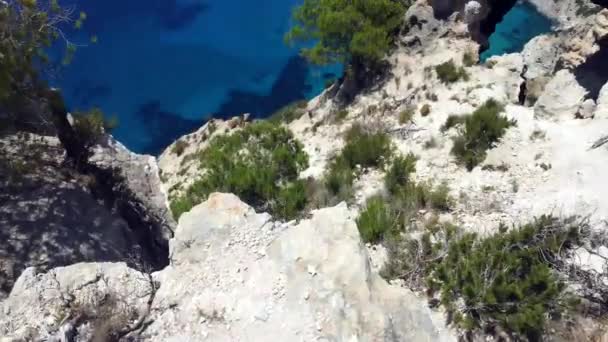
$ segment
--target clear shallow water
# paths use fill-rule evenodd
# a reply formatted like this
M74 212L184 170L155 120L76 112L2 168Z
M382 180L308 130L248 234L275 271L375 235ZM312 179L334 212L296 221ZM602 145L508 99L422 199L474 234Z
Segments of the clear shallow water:
M497 24L495 32L489 38L489 48L481 54L480 58L482 62L495 55L501 55L521 51L527 42L536 36L551 31L552 22L546 17L539 13L534 6L526 2L518 2L503 18L501 22Z
M176 138L197 128L209 117L230 117L247 111L258 117L268 114L292 101L316 96L323 88L326 80L340 75L342 67L319 68L311 67L297 55L297 50L284 45L283 35L289 28L291 10L299 0L157 0L153 2L141 0L114 0L98 1L72 0L88 14L85 31L73 34L74 40L87 41L87 35L98 35L99 42L79 49L72 62L53 83L61 87L71 110L86 109L96 106L119 117L119 126L113 134L129 148L138 152L157 153Z

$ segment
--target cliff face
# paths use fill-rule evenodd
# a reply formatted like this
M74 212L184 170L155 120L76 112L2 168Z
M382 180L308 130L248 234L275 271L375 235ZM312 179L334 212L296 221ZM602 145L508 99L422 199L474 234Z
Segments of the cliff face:
M14 281L25 268L35 266L40 271L84 261L129 261L134 268L144 264L155 269L163 267L167 264L168 246L174 223L166 208L165 197L161 189L157 166L153 157L133 154L108 136L103 136L85 160L74 158L82 148L77 143L65 112L53 113L41 106L38 114L23 118L28 124L27 131L6 129L0 136L0 233L4 242L0 248L0 298L8 294Z
M9 297L0 304L0 334L11 340L54 340L87 341L98 338L151 340L265 341L271 336L279 340L384 341L456 341L459 332L447 327L442 310L429 308L424 297L395 283L389 284L377 275L386 258L382 245L363 245L354 220L369 197L384 191L383 170L362 170L354 186L354 203L316 210L300 222L280 222L264 213L258 213L231 194L214 194L183 216L174 230L167 212L164 193L176 197L199 176L198 153L206 148L211 138L248 125L246 115L227 121L214 121L168 147L159 159L131 154L111 138L97 145L86 166L86 173L102 183L82 189L75 180L49 184L48 189L78 188L77 195L57 207L64 220L78 216L89 237L109 244L90 247L77 237L72 245L55 239L52 243L73 251L78 247L92 255L64 259L44 267L28 267L17 281ZM309 102L304 115L287 125L308 153L310 165L299 177L320 179L343 146L343 133L356 122L385 129L400 154L417 154L415 181L448 184L450 196L456 200L452 209L436 218L482 234L496 232L501 222L508 225L526 222L541 214L586 215L595 232L605 232L608 212L606 173L608 169L608 78L599 73L588 82L593 57L603 54L608 25L608 9L578 16L580 6L592 6L590 2L533 0L533 4L556 20L556 32L534 38L521 53L492 57L486 64L464 65L465 55L478 57L480 24L507 10L507 1L494 8L482 1L432 1L432 7L422 0L411 6L404 20L411 25L400 39L398 48L388 57L391 72L383 82L357 96L346 108L348 115L341 120L334 119L340 108L328 92ZM449 116L469 114L490 98L505 104L505 116L517 122L489 152L484 162L470 172L457 163L450 151L458 129L441 129ZM33 198L9 198L5 213L12 212L11 236L26 236L42 222L40 217L24 226L19 209ZM593 254L580 252L577 262L594 269L608 283L608 248L597 244ZM468 78L451 84L438 80L434 67L450 60L466 71ZM82 261L123 261L133 246L144 249L143 258L131 263L84 263L52 268ZM606 333L590 324L575 337L585 341ZM76 204L89 203L90 210L103 213L95 222L88 213L74 212ZM34 253L16 269L35 265L39 254ZM420 211L416 220L432 220L428 212ZM399 120L403 111L413 112L410 120ZM62 222L64 237L74 225ZM52 229L59 223L42 224Z

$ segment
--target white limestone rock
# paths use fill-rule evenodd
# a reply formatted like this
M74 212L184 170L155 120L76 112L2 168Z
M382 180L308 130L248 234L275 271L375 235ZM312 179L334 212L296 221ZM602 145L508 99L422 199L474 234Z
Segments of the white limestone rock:
M596 104L594 100L592 99L586 99L582 104L580 108L579 107L578 117L586 119L594 117L593 116L596 108Z
M534 78L548 76L552 74L558 59L558 40L555 36L547 35L541 35L534 38L526 44L521 54L523 58L524 63L527 67L524 77L529 80Z
M171 265L153 275L153 283L148 277L121 264L80 264L55 269L45 274L36 274L32 267L22 274L10 296L3 304L0 313L0 335L15 339L59 341L71 332L80 331L80 341L95 335L95 321L76 321L77 310L103 308L105 298L118 298L117 307L110 307L111 317L119 317L120 312L130 312L134 318L144 315L150 323L140 337L141 341L267 341L269 336L278 341L456 341L455 334L446 327L442 313L430 311L425 300L402 288L389 285L371 270L368 254L360 239L352 213L345 204L312 212L312 218L297 224L281 224L273 222L267 214L258 214L234 195L213 193L209 199L182 217L171 245ZM153 285L157 290L149 314L146 305ZM119 322L132 325L131 319L123 318Z
M535 116L538 118L552 119L558 121L572 119L578 111L588 91L582 87L577 81L574 75L568 70L560 70L555 75L548 83L535 105Z
M595 115L594 115L596 119L608 119L608 83L601 88L597 101L597 106L595 111Z
M478 1L473 0L466 3L464 9L464 18L466 23L469 24L477 22L483 19L484 12L482 6Z
M80 317L101 317L104 321L98 321L99 325L106 323L123 327L131 322L131 318L144 311L151 291L151 285L145 275L128 267L123 263L81 263L65 267L58 267L46 273L37 274L36 269L32 267L25 270L16 282L10 295L0 306L0 335L11 341L67 341L66 336L78 328L74 323Z

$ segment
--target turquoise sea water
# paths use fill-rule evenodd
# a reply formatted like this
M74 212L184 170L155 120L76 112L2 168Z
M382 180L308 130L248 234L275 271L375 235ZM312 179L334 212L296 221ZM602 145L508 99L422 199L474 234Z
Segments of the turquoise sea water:
M73 40L86 42L88 35L98 35L98 42L79 49L70 65L51 81L61 88L71 110L86 109L99 105L106 113L118 116L120 125L114 132L115 137L136 152L157 153L177 137L197 128L209 117L228 117L247 112L259 117L268 114L293 101L316 96L322 90L327 79L340 76L342 69L338 66L323 69L312 67L299 57L296 49L285 46L283 36L290 26L290 12L299 0L158 0L154 1L130 0L80 1L76 4L89 15L83 32L73 34Z
M539 13L534 6L526 2L518 2L503 18L503 20L496 26L496 30L489 38L489 48L481 54L480 58L482 62L495 55L499 55L521 51L526 43L536 36L551 31L552 22L546 17Z
M97 106L119 118L119 126L113 133L123 143L136 152L157 153L176 138L197 128L210 117L230 117L247 111L260 118L293 101L316 96L322 90L327 79L341 76L341 66L322 69L310 66L298 56L297 49L285 46L282 35L290 28L290 11L302 0L156 0L151 2L142 0L108 0L102 1L70 0L89 15L84 30L70 35L74 41L87 42L90 35L98 35L98 43L79 48L72 63L60 73L60 77L52 79L52 84L61 87L70 110L88 109ZM530 5L518 3L506 16L490 39L490 49L483 53L482 58L520 50L529 39L550 29L551 23Z

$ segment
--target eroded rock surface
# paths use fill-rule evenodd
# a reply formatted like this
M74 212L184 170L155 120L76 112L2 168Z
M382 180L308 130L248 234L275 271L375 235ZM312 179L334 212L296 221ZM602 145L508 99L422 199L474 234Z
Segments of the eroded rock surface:
M425 300L404 289L389 285L371 270L368 254L360 239L351 213L344 204L314 212L311 219L295 224L274 223L268 214L258 214L233 195L213 194L208 200L183 216L171 244L171 265L152 276L158 288L141 339L155 341L207 340L212 341L265 341L269 336L282 341L455 341L453 334L445 328L442 314L429 310ZM152 288L145 275L120 264L79 264L36 275L33 268L28 269L20 278L0 313L0 333L11 338L38 335L37 340L71 331L82 331L88 337L95 333L95 319L80 322L81 327L75 327L74 313L69 310L77 305L66 306L66 298L70 303L97 303L78 306L89 310L104 297L118 298L117 302L135 313L146 313L146 303ZM127 326L137 319L132 318L123 320Z

